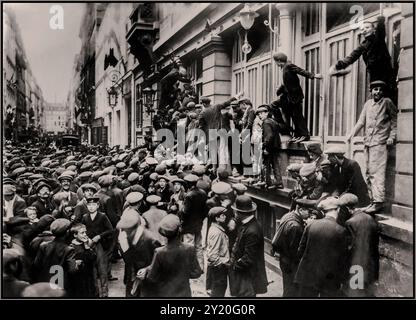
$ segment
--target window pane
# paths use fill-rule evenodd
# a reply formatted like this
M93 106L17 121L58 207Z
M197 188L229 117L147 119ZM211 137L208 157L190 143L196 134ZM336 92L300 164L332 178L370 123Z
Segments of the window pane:
M357 14L356 12L350 13L350 8L355 4L349 3L327 3L327 32L328 32L340 25L347 23ZM362 6L364 15L379 10L380 4L378 3L360 3L355 5Z

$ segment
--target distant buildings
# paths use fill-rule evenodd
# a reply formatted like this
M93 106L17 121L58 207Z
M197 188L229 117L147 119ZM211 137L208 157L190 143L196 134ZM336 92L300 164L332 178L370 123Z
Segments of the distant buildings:
M56 134L60 132L66 132L68 129L68 122L67 124L68 116L67 107L65 104L55 103L46 103L45 110L45 125L44 129L47 133L51 133Z

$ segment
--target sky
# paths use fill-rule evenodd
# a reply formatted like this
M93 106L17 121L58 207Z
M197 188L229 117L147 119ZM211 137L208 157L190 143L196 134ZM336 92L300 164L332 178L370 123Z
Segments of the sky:
M70 85L75 55L80 52L81 45L81 41L78 36L83 12L84 4L58 3L15 3L11 4L3 4L15 13L17 22L19 26L27 59L30 65L33 75L41 89L45 100L49 102L63 102L66 100ZM54 15L49 12L51 7L55 4L59 4L63 9L63 29L53 30L50 26L50 21L55 22Z

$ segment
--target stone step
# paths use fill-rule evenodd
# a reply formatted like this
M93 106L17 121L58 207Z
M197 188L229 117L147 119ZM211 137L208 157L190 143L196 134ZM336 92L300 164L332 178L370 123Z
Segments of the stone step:
M381 234L389 237L395 239L400 240L404 242L409 244L413 244L413 232L414 232L412 223L407 221L403 221L389 215L383 214L376 214L376 219L379 225Z
M407 221L411 223L413 223L413 208L408 207L396 204L393 204L392 207L391 212L392 210L392 216L398 219L403 221Z

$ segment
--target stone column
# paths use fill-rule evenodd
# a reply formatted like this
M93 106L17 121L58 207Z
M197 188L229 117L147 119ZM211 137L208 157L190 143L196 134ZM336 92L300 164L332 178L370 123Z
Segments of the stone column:
M230 98L231 94L231 61L230 56L226 51L222 38L217 35L210 35L210 38L198 49L201 53L203 58L203 95L209 97L211 100L211 104L221 103Z
M276 3L276 8L279 12L280 25L279 36L280 45L278 50L286 54L289 60L293 60L292 52L293 30L293 19L291 9L291 3Z

